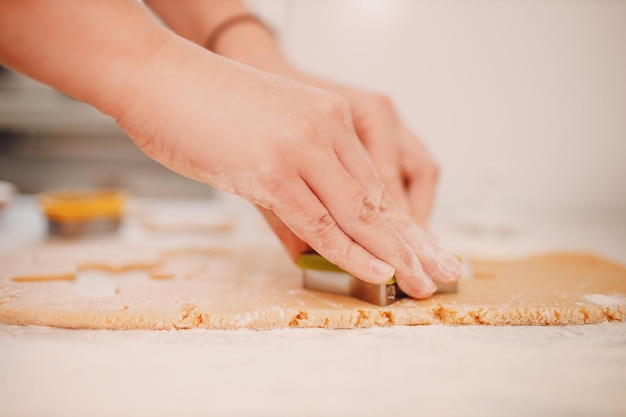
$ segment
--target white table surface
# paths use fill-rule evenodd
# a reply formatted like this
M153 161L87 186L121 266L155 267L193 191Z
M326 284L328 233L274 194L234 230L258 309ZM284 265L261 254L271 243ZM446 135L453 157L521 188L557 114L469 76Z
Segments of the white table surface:
M584 416L626 416L626 322L579 326L549 327L418 326L346 330L288 329L265 331L88 331L0 325L0 416L350 416L407 415L452 416ZM507 230L505 223L481 223L479 215L469 220L439 215L434 226L448 247L465 254L505 256L552 249L592 250L626 264L626 239L623 218L598 215L535 219L515 218L513 229ZM22 197L0 217L0 252L43 239L44 225L33 199ZM237 213L254 223L258 220L248 208L227 198L220 203L237 206ZM163 202L166 208L202 205L197 202Z

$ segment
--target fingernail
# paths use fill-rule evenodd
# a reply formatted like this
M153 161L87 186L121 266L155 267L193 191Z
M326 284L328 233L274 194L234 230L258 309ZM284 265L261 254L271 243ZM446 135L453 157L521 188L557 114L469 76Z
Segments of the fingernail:
M443 270L448 273L455 276L460 272L461 268L461 263L455 256L445 253L441 257L441 262L440 264Z
M431 293L434 293L437 289L436 285L429 277L425 276L423 276L421 280L425 289Z
M395 268L388 264L378 259L371 260L371 267L374 274L378 276L380 280L384 282L390 279L394 276L395 272Z

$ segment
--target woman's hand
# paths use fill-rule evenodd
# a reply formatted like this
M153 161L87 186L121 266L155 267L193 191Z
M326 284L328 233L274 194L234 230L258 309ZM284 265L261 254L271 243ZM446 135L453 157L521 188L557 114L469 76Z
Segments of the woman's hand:
M347 100L352 116L355 131L368 152L382 180L393 199L405 212L423 228L427 228L430 213L434 202L438 173L438 167L424 145L401 121L390 99L383 95L368 92L351 87L327 81L292 69L287 71L295 79L339 94Z
M391 102L387 97L366 92L306 75L288 66L284 66L281 72L289 74L293 78L342 95L349 107L355 132L366 149L387 191L399 210L388 214L388 219L415 251L426 274L436 282L444 283L457 278L459 274L459 263L454 257L442 250L426 229L434 198L438 170L436 165L424 146L402 123L396 113ZM261 211L274 231L293 256L309 250L308 245L300 240L277 218L268 210ZM412 294L406 283L400 279L399 284L405 292Z
M271 212L296 236L330 261L363 280L374 283L385 283L394 273L403 290L413 297L425 298L436 290L433 281L448 282L457 278L459 265L456 259L437 248L423 231L410 221L390 195L356 134L347 101L339 95L301 84L289 78L261 72L215 56L190 43L174 40L162 47L145 68L144 76L122 101L126 103L116 117L119 123L145 153L176 172L241 196ZM295 254L289 239L284 239L291 254Z
M350 272L363 268L364 256L353 257L353 245L379 257L396 268L396 276L402 289L410 295L421 298L430 295L435 288L431 281L446 282L454 280L460 274L460 266L454 257L441 250L425 230L418 227L415 222L425 227L433 199L437 168L423 146L401 123L389 101L381 96L334 84L304 74L290 65L271 33L263 25L247 22L228 27L211 46L219 54L271 73L287 75L293 79L322 89L328 93L317 92L315 96L298 94L301 85L292 91L285 89L284 102L274 108L271 89L265 92L271 96L259 100L271 114L264 116L263 123L275 124L259 132L268 146L278 145L274 151L290 161L280 161L286 170L278 175L279 188L269 191L270 195L277 193L282 200L271 205L260 201L261 210L287 250L294 258L311 247ZM189 3L184 7L174 6L167 0L146 0L174 31L201 45L205 45L208 34L215 34L218 27L234 17L247 13L245 5L239 0L227 0ZM315 195L310 201L297 198L290 192L294 175ZM307 218L308 227L315 232L306 234L302 230L303 214L309 210L314 210L316 219ZM267 82L282 89L284 80L268 77ZM291 133L291 138L280 144L281 129ZM292 129L292 122L310 127ZM245 91L251 97L263 90ZM294 147L286 152L283 147L287 143ZM298 164L299 168L289 170L289 164ZM242 103L242 109L255 103ZM290 120L293 111L300 116ZM368 280L367 276L356 273L358 277ZM242 155L253 150L248 146ZM249 122L244 118L236 124ZM272 169L282 166L275 162ZM307 105L313 106L302 114ZM332 241L331 247L322 245Z
M224 31L218 30L226 22L232 22L233 17L243 16L250 12L240 0L216 0L209 2L187 2L183 6L168 0L145 0L171 28L188 39L206 47L208 36L214 41L211 46L220 54L268 72L284 74L296 80L340 95L347 100L355 131L367 150L382 180L394 201L422 227L426 227L433 202L437 177L437 167L424 146L402 123L388 98L324 80L304 73L291 65L268 29L253 21L245 20L230 26ZM212 36L218 33L217 40Z

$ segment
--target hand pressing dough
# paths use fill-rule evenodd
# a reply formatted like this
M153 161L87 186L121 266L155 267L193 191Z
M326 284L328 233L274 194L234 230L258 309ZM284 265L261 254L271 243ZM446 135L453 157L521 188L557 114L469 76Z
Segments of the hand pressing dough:
M150 253L112 244L92 245L87 251L82 243L50 248L43 244L28 251L6 255L0 258L0 321L13 324L100 329L140 329L205 328L217 329L301 327L345 328L395 325L454 324L515 325L561 325L623 320L626 310L626 271L624 267L592 255L574 254L551 254L516 260L471 260L475 277L461 279L458 294L439 294L422 301L404 299L391 306L379 307L348 297L305 290L301 286L301 275L279 248L263 249L258 247L228 251L215 248L172 250ZM112 273L143 267L152 279L121 282L112 296L97 298L84 297L78 294L67 276L72 270L71 263L78 275L83 268L99 268ZM22 277L33 279L42 263L47 268L60 270L58 279L42 273L42 281L26 282ZM135 265L132 252L137 251Z

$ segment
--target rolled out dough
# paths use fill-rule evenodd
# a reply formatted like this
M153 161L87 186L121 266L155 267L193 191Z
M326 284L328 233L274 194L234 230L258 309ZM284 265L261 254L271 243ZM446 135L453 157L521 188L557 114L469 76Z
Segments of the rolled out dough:
M305 290L301 286L301 275L279 248L242 248L227 250L216 248L195 248L160 251L138 251L137 247L108 243L85 244L79 242L53 246L46 242L30 249L2 255L0 259L0 321L11 324L40 325L69 328L112 329L161 329L204 328L219 329L295 327L343 328L396 325L452 324L517 325L561 325L623 320L626 310L626 269L622 266L592 255L580 254L550 254L515 260L472 260L475 277L461 279L458 294L441 294L424 301L404 299L391 306L379 307L348 297ZM115 284L114 294L102 297L81 296L75 289L76 279L82 272L96 270L109 275ZM118 275L130 270L142 270L148 274L145 280L125 280Z

